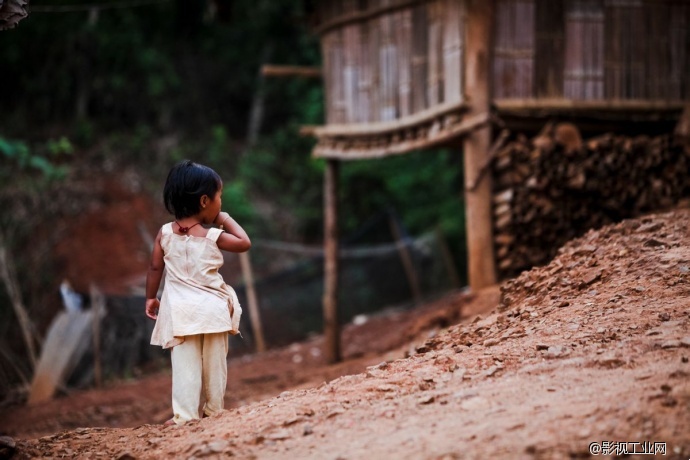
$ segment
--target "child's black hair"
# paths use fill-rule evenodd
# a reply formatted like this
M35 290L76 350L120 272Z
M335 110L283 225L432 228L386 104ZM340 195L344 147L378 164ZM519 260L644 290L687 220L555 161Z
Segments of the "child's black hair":
M220 176L211 168L186 159L177 164L170 170L164 187L163 196L166 209L178 219L182 219L200 213L200 198L205 195L212 199L223 184Z

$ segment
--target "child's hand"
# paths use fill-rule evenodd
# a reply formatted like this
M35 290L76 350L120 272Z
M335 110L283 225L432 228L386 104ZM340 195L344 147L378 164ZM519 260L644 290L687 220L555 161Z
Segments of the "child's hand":
M226 212L220 212L216 217L213 223L213 225L220 227L226 219L230 218L229 214Z
M152 298L150 299L146 299L146 314L150 319L156 320L158 315L160 304L159 300L156 298Z

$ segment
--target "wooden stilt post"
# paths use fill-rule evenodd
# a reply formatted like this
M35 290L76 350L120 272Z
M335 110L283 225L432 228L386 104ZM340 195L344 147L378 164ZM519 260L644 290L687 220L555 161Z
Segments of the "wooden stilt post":
M467 18L466 67L465 93L470 97L467 117L489 112L491 101L491 42L493 34L493 22L494 0L468 0ZM468 257L468 266L469 284L473 291L496 283L496 274L493 244L491 197L491 177L486 173L473 190L465 189L466 222ZM490 148L491 138L491 127L487 126L473 131L464 138L464 162L465 184L474 184L486 160Z
M256 351L262 352L266 349L258 303L254 286L254 281L250 258L248 252L244 252L239 254L244 281L245 284L249 309L249 314L252 325L252 330L256 343Z
M338 282L338 201L338 177L339 163L335 160L327 160L324 181L324 208L325 213L324 234L324 290L323 305L325 348L325 357L330 364L341 360L340 339L340 333L338 319L338 304L337 300Z

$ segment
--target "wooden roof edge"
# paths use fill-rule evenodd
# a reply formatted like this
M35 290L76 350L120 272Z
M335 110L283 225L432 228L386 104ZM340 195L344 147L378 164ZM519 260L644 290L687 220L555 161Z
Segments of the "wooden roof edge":
M311 135L318 138L327 137L374 136L389 134L395 131L415 128L424 124L433 123L437 118L454 113L460 114L464 112L469 108L467 102L455 102L440 105L396 120L382 122L339 124L329 124L321 126L310 126L305 129L299 131L304 135Z
M408 8L419 4L428 2L430 0L400 0L388 5L374 7L363 10L359 10L344 14L340 16L317 25L313 28L313 32L317 35L322 35L333 29L342 27L354 22L363 22L372 19L381 15L393 12L397 10Z
M524 112L526 115L535 111L554 112L575 112L600 111L623 112L628 111L635 112L676 111L681 112L690 102L685 100L633 99L626 100L622 99L577 100L562 98L532 98L528 99L494 99L494 105L499 116L504 114L518 115ZM461 114L467 111L469 107L468 100L463 102L447 103L392 121L366 123L332 124L317 126L311 125L300 128L300 134L319 138L330 137L349 137L378 136L390 134L396 131L416 128L422 125L432 123L438 118L456 112Z
M443 128L425 130L424 135L414 139L390 140L378 139L375 146L361 146L358 138L345 139L323 138L314 148L312 152L312 158L323 158L341 160L355 160L379 158L407 153L413 151L425 149L440 145L463 136L492 122L494 116L489 113L482 113L468 117L453 125Z
M538 110L567 111L593 111L597 110L604 111L679 111L689 104L690 100L638 99L612 99L578 100L563 98L530 98L526 99L495 99L494 104L499 113Z

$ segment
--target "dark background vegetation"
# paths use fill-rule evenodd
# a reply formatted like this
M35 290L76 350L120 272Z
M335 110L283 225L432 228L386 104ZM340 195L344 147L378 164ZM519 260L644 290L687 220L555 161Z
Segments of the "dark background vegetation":
M312 139L298 135L299 126L323 124L323 91L320 80L295 78L261 79L258 72L262 63L319 66L319 39L310 33L308 12L302 0L166 1L123 8L121 1L100 0L98 12L89 7L94 2L31 1L34 11L14 29L0 33L0 73L4 85L0 95L0 228L5 245L14 262L24 302L39 330L50 320L46 303L59 301L55 287L61 277L60 268L51 260L51 248L59 241L58 222L75 218L99 199L90 191L107 178L134 171L143 190L158 201L165 175L173 163L186 157L214 167L225 180L224 206L256 237L319 245L322 240L322 191L323 161L311 159ZM441 151L415 153L383 160L343 163L341 170L341 233L346 240L377 214L393 209L410 235L417 235L440 226L447 237L461 273L464 268L461 152ZM17 325L4 288L0 290L0 347L22 354ZM263 101L262 120L256 141L249 142L249 119L255 101ZM379 232L368 232L354 243L374 243L392 240L386 226ZM67 4L77 6L74 11L49 11Z

